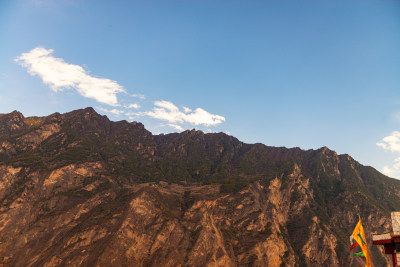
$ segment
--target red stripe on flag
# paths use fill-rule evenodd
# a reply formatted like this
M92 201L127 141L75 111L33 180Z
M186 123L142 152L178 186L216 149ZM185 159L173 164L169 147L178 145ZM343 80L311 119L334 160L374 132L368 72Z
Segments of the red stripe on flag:
M356 241L350 248L350 251L359 245Z

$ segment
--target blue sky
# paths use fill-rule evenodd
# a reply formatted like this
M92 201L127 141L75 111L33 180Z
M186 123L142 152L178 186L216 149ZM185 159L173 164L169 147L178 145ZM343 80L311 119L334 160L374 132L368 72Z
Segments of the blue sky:
M18 110L26 116L39 116L91 106L112 120L138 120L154 133L166 133L195 128L208 132L226 132L248 143L260 142L272 146L299 147L305 149L315 149L326 146L340 154L347 153L363 164L372 166L390 176L400 178L400 125L400 1L159 1L50 1L40 0L14 1L2 0L0 6L0 114Z

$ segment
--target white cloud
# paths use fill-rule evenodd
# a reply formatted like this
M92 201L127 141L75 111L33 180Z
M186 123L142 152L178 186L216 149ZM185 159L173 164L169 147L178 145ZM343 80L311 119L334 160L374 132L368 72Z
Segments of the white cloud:
M183 106L183 109L185 113L193 112L191 111L193 110L187 107Z
M141 112L125 112L124 115L126 115L130 121L136 120L139 117L143 115Z
M400 178L400 157L399 157L394 160L394 163L392 167L386 166L385 165L381 172L390 177Z
M195 125L199 125L201 124L207 126L209 126L216 125L221 123L226 120L223 116L211 114L203 109L201 108L196 108L195 111L186 115L186 121L190 123Z
M223 116L212 114L208 112L201 108L197 108L193 111L189 111L189 108L186 109L186 113L182 112L179 108L172 103L168 101L155 101L154 103L155 107L151 111L145 112L143 114L154 118L167 121L175 124L180 123L188 123L194 125L213 126L221 123L225 121L225 119Z
M146 97L142 94L131 94L132 97L136 97L142 100L146 99L144 98Z
M115 109L113 109L108 112L112 113L116 115L119 115L123 113L123 111Z
M38 47L27 53L23 53L14 60L27 69L32 76L38 75L41 78L43 82L51 88L55 92L61 91L65 89L74 89L80 94L85 97L94 99L99 102L113 106L118 106L117 93L126 92L124 88L115 81L109 79L93 77L83 68L81 66L68 63L61 58L55 58L52 54L55 50Z
M385 150L388 150L394 152L400 152L400 132L396 131L393 131L390 136L385 137L381 140L382 141L375 144L380 147L381 147Z
M397 153L400 152L400 133L399 131L395 131L390 134L390 135L383 138L380 142L376 143L376 145L384 149L385 150ZM388 176L393 177L400 178L400 157L399 157L394 160L394 161L392 166L384 166L382 170L382 173L386 174Z
M140 105L136 103L131 103L133 104L124 105L125 108L132 109L132 108L135 109L139 109L140 107Z
M140 112L126 112L125 115L128 116L141 116L144 115Z
M104 112L113 114L117 116L124 113L124 111L116 109L113 109L109 110L101 107L97 107L98 110L99 108L99 110Z
M168 124L169 126L181 132L184 131L184 128L179 125L175 124Z
M393 176L395 172L396 171L388 166L384 166L382 170L382 173L390 177L394 177Z

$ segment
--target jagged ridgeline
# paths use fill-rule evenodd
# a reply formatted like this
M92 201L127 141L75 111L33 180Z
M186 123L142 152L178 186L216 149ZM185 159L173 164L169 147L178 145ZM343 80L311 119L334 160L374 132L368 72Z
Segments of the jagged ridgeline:
M121 121L113 122L98 114L91 107L62 114L56 113L46 117L25 117L17 111L0 115L0 264L7 266L56 266L60 265L105 266L353 266L362 266L363 258L349 256L349 237L361 215L368 242L371 245L371 233L390 231L390 211L400 211L400 182L383 175L371 167L362 166L348 155L339 155L325 147L317 150L302 150L298 148L269 147L262 144L245 144L233 137L222 133L205 134L196 130L164 135L152 135L141 123ZM391 261L378 248L370 245L373 264L383 266Z

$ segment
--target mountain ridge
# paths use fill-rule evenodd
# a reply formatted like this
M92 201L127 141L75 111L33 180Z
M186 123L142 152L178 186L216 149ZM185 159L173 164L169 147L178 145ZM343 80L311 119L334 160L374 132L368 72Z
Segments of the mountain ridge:
M105 116L99 115L92 107L62 114L56 113L43 117L25 117L18 111L0 115L0 243L0 262L7 265L109 265L113 260L116 266L128 264L146 265L189 265L240 266L244 265L279 266L320 266L327 263L337 265L344 261L349 266L356 266L361 260L348 257L348 238L360 214L367 232L390 230L390 211L400 210L400 182L381 174L371 167L361 165L347 154L339 155L326 147L315 150L302 150L298 148L270 147L260 143L246 144L231 136L221 133L206 134L193 129L178 133L152 135L141 123L124 121L112 122ZM382 264L390 261L377 247L370 247L373 260ZM44 243L45 250L37 250L38 243ZM11 239L5 232L16 233ZM46 230L50 224L53 230Z

